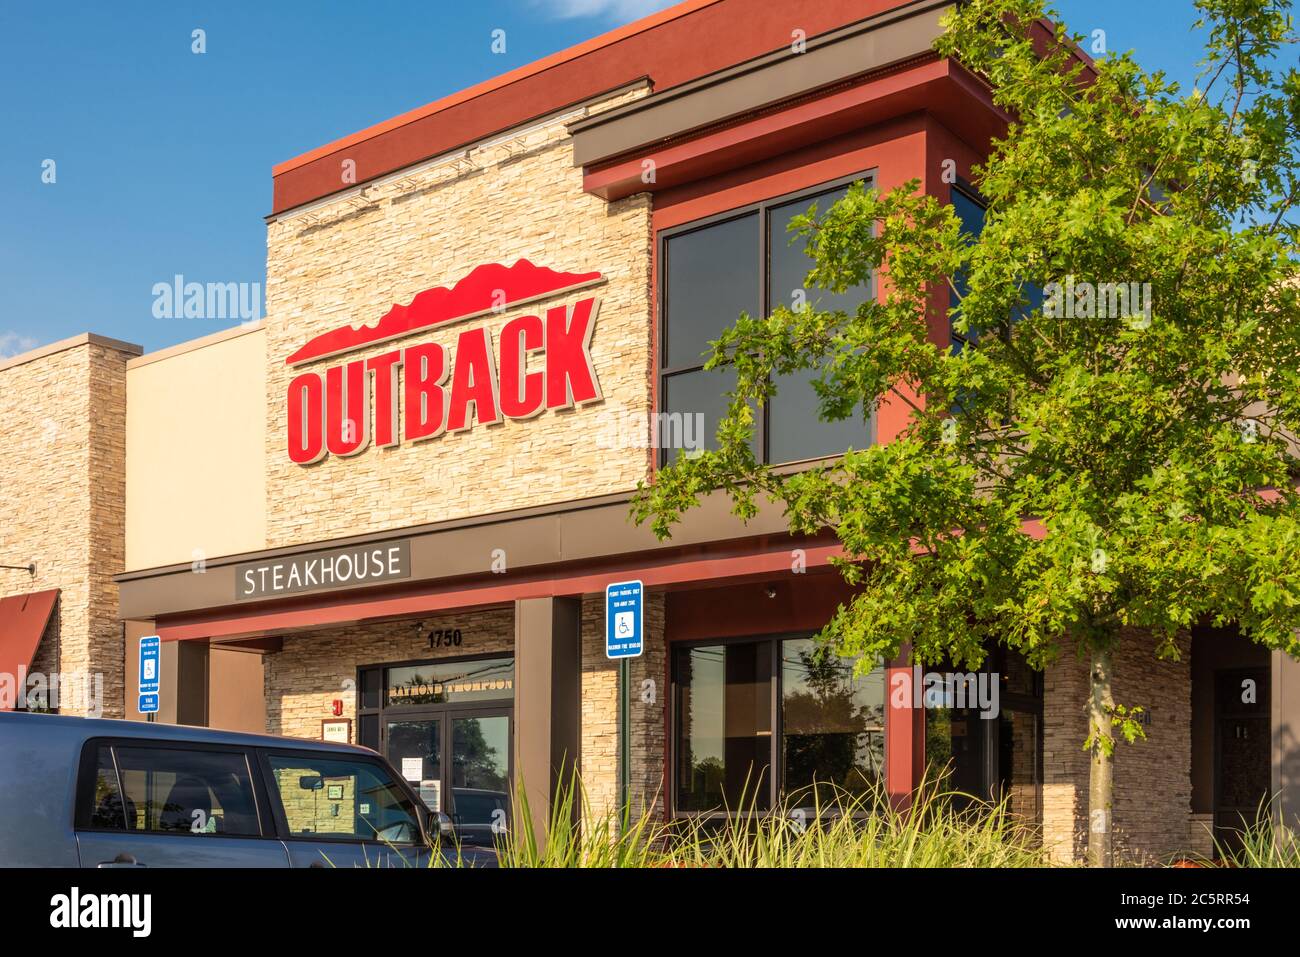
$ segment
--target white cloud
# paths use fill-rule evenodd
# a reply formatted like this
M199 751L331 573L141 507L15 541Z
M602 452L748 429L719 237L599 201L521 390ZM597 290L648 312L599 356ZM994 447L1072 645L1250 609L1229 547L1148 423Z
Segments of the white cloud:
M33 338L13 331L0 332L0 359L20 354L36 347L38 341Z
M596 17L624 22L629 22L672 5L679 0L534 0L534 3L550 16L561 19Z

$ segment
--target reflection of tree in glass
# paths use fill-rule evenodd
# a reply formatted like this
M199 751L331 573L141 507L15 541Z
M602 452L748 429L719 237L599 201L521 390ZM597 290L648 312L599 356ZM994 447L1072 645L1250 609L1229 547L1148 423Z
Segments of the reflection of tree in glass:
M708 757L692 763L691 791L697 796L692 803L692 809L699 809L725 806L724 795L725 769L722 760L716 757Z
M504 755L498 754L498 748L489 742L483 732L482 722L476 719L454 721L453 726L453 786L503 791L507 789L507 763Z
M440 723L432 721L391 721L388 726L388 752L390 756L411 757L419 757L423 759L422 775L435 777L441 775L441 760Z
M928 780L938 780L951 772L951 765L955 759L952 737L952 710L947 708L927 710L925 724L925 754Z
M813 803L813 783L857 793L866 792L878 776L883 759L883 704L870 701L860 682L854 681L851 665L811 645L796 652L797 662L788 658L790 651L806 642L786 642L783 654L786 676L783 693L783 715L784 781L786 793L797 802ZM824 802L832 799L829 794L821 796Z
M461 663L429 663L425 665L390 669L388 673L387 705L419 705L448 703L454 700L489 699L511 696L513 684L514 658L497 658ZM495 682L499 687L483 687Z

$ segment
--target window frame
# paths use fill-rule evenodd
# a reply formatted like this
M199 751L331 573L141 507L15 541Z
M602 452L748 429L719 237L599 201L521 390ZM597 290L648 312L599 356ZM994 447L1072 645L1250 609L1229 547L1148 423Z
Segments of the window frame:
M863 171L770 197L657 231L656 240L657 269L656 288L656 316L655 405L658 412L663 413L666 381L673 376L703 370L703 359L691 365L669 366L664 364L668 351L669 320L667 304L668 278L670 263L668 248L670 240L756 213L759 223L757 248L760 285L758 299L759 316L766 317L770 309L770 214L773 209L805 199L810 201L818 195L860 182L868 188L876 188L878 167L872 167ZM755 419L755 433L759 462L771 466L786 466L833 460L842 456L842 452L812 458L778 462L770 461L770 402ZM877 418L874 409L866 420L867 447L877 443ZM656 460L660 468L669 463L668 448L658 448ZM873 299L878 295L876 276L872 274L868 296ZM655 440L658 446L659 435L657 430Z
M78 765L75 799L73 803L73 828L75 832L115 835L151 836L167 838L198 838L209 840L214 837L243 840L278 840L270 802L265 786L255 748L211 742L174 741L149 738L95 737L84 741ZM119 793L125 799L117 753L119 747L168 751L186 751L240 755L244 758L254 796L254 806L258 821L258 834L198 834L190 832L123 829L92 827L89 822L94 802L94 789L98 771L97 752L102 747L109 747L113 762L113 772ZM122 824L126 825L125 804Z
M516 696L515 684L518 678L518 655L513 651L507 652L483 653L436 658L425 658L388 662L382 662L359 665L356 669L356 684L358 699L356 714L357 720L363 715L376 715L382 717L388 710L403 713L432 709L480 708L501 706L513 709ZM388 671L392 669L436 665L452 665L494 659L511 659L513 671L511 692L507 696L469 701L393 706L384 704L388 687ZM374 670L380 671L380 703L378 707L362 707L360 699L360 692L363 672Z
M717 638L670 642L668 663L670 688L668 730L667 779L670 796L669 818L715 820L762 818L774 813L780 804L783 760L784 719L782 709L783 674L781 648L784 641L816 638L816 628L763 634L735 635ZM690 811L679 808L679 766L682 725L679 717L682 687L678 669L678 652L692 648L736 644L749 644L767 642L769 649L771 674L769 694L772 719L772 730L770 736L767 794L769 807L765 810L730 810ZM890 749L888 691L886 685L886 701L882 720L883 768L888 770Z

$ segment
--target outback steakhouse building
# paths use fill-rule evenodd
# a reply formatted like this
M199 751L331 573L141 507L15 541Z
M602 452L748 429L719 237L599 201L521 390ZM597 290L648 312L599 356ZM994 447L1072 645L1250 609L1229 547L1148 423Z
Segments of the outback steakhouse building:
M666 543L629 521L629 496L703 419L708 436L724 404L726 376L701 371L703 347L744 310L757 315L798 292L809 264L784 227L815 201L823 208L856 180L884 190L910 180L976 218L979 200L961 185L1006 123L981 81L931 50L948 3L934 0L693 0L276 166L268 238L266 320L151 354L95 337L60 344L0 366L0 398L19 393L80 430L66 437L77 506L67 533L42 541L29 515L42 481L33 473L6 504L4 554L31 552L40 570L0 579L30 648L3 641L29 664L55 653L91 660L107 674L108 713L136 717L135 647L144 634L163 638L163 720L357 741L383 751L432 804L480 825L520 778L541 810L562 764L577 762L596 810L617 803L620 736L616 665L604 657L604 587L637 578L646 586L646 653L631 664L630 796L673 816L735 807L748 778L759 810L819 779L855 787L874 779L905 796L930 763L954 762L959 786L1008 797L1062 859L1078 858L1086 842L1085 665L1067 657L1037 676L1006 655L990 661L1001 691L999 714L890 705L891 679L912 669L895 661L861 678L812 671L809 639L848 593L827 560L838 552L832 537L792 538L775 512L742 526L720 498L691 513ZM1271 790L1295 807L1296 745L1290 722L1300 714L1300 677L1294 664L1230 635L1195 629L1182 662L1156 662L1139 636L1117 664L1117 697L1148 707L1147 742L1117 751L1115 824L1122 851L1157 858L1208 848L1208 826L1229 824ZM761 420L759 454L796 468L897 434L905 410L884 404L868 422L819 423L808 380L787 381ZM41 558L93 528L97 560ZM1250 706L1232 692L1245 679L1261 689ZM949 342L942 315L933 320L936 343Z

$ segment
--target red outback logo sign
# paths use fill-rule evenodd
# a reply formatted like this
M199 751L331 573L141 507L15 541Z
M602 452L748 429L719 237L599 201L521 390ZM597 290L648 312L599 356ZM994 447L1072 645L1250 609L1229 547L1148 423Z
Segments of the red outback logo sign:
M545 409L565 409L602 399L589 349L599 305L595 296L547 309L544 317L523 314L503 326L496 348L487 327L461 332L453 353L437 343L422 343L296 375L289 385L287 396L287 435L290 460L305 467L330 454L342 457L357 455L372 443L383 449L465 430L475 421L484 425L532 418ZM601 273L561 273L521 260L512 266L481 265L450 288L440 287L418 293L409 305L395 305L374 326L342 327L313 338L286 360L289 366L302 365L401 338L429 328L467 320L604 282ZM370 412L373 376L374 415Z

